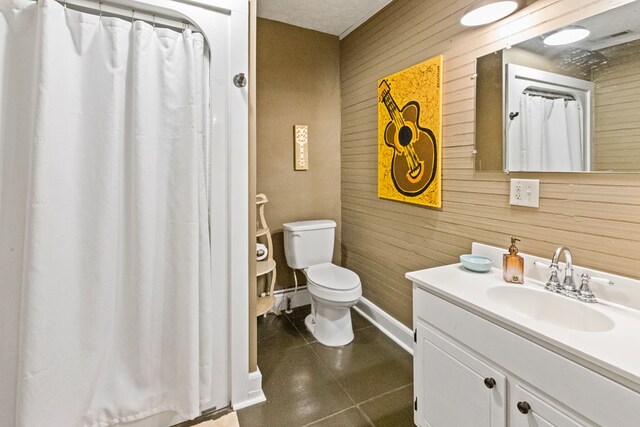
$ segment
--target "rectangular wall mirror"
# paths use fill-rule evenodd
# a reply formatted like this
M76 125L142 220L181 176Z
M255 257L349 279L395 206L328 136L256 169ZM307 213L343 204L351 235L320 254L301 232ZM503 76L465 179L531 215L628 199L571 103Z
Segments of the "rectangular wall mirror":
M640 1L635 1L479 58L476 63L476 170L515 172L640 172ZM587 36L577 41L561 44L548 37L561 38L560 31L569 29L568 36Z

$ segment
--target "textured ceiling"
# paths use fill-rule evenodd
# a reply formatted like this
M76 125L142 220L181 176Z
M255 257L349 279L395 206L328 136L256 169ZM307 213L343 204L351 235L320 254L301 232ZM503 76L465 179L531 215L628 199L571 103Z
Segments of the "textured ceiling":
M259 0L257 4L258 10L258 17L269 19L342 37L346 35L378 11L388 4L392 0Z
M564 52L579 49L586 51L595 51L612 46L633 41L640 39L640 1L627 4L590 17L573 24L586 28L591 32L586 39L568 45L554 46L546 46L543 42L543 37L556 31L554 30L540 36L532 38L517 45L518 47L550 57L559 55Z

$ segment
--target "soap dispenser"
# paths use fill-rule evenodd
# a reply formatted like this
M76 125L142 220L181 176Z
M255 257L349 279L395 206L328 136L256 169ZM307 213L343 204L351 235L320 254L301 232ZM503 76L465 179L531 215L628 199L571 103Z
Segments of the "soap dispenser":
M520 284L524 283L524 259L518 254L518 249L516 246L516 242L521 240L511 236L511 244L509 248L509 253L503 255L503 277L506 282Z

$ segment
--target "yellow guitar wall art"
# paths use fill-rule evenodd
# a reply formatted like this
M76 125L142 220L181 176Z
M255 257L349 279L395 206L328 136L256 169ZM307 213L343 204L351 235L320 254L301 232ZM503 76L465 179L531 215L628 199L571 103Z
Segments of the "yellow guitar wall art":
M442 55L382 79L378 83L378 197L414 203L434 207L441 207L440 165L441 161L441 79Z

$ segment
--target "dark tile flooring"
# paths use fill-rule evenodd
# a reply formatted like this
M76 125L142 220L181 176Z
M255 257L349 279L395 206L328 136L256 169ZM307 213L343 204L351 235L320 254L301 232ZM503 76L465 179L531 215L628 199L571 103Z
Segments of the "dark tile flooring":
M272 315L258 318L258 365L262 374L262 386L268 401L239 411L240 427L265 426L269 427L324 426L334 427L385 426L400 427L413 425L413 403L412 356L352 309L352 317L355 339L349 345L337 348L327 347L318 343L304 325L304 319L310 310L310 306L295 308L292 314Z

